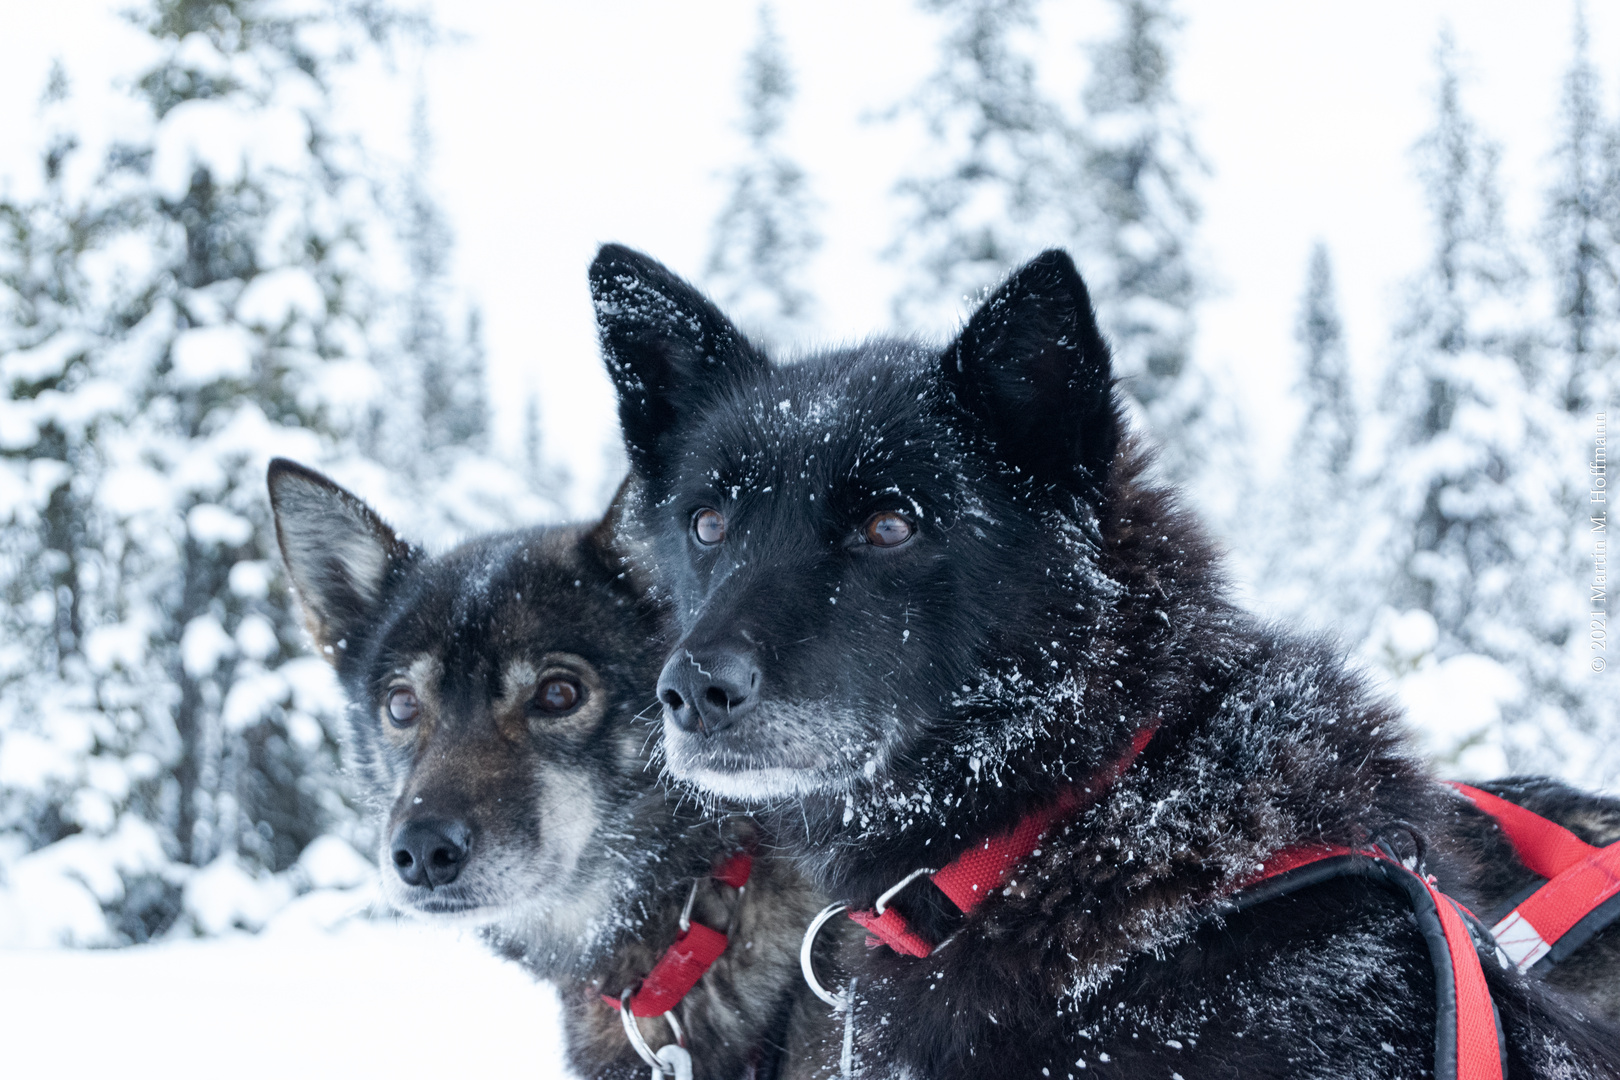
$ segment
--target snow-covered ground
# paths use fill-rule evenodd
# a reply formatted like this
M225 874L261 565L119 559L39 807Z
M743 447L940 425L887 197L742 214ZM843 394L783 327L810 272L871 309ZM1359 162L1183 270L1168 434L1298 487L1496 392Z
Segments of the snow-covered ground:
M571 1076L563 1063L556 996L548 986L534 984L518 967L493 958L473 937L413 924L351 920L330 932L287 917L262 934L111 950L0 950L0 1074L14 1080L41 1078L214 1078L283 1080L447 1078L546 1080Z

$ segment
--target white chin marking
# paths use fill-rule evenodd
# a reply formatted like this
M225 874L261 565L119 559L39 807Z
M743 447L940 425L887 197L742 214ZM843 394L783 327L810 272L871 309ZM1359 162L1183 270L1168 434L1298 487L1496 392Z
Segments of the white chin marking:
M408 909L411 915L418 920L438 925L469 929L476 929L510 921L511 909L507 906L490 906L486 905L468 910L455 912L441 912L423 911L414 907Z
M815 774L807 770L783 768L771 768L724 772L701 767L677 773L682 779L714 795L743 802L767 802L804 795L814 791L823 786L816 782Z

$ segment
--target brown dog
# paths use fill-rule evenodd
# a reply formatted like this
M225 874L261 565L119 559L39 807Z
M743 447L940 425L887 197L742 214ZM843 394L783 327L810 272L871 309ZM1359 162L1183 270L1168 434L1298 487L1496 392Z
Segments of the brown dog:
M642 981L681 933L681 920L730 933L724 951L673 1010L699 1077L760 1077L823 1075L822 1017L827 1015L800 981L797 955L802 928L823 900L786 861L758 858L742 892L713 878L716 868L754 843L752 824L743 816L707 815L667 798L656 782L657 727L642 721L662 658L659 614L635 585L614 548L611 523L533 529L477 539L435 558L402 541L360 500L314 471L278 459L268 478L282 552L315 644L336 668L349 699L345 755L382 829L378 858L385 895L400 911L477 928L497 951L562 989L572 1067L585 1077L645 1077L649 1068L631 1045L617 1008L603 1001ZM665 1019L653 1015L638 1027L651 1050L673 1041Z

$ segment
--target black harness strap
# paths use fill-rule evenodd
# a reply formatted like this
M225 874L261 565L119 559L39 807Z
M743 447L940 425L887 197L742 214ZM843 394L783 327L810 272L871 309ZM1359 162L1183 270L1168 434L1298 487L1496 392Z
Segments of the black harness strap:
M1302 889L1340 878L1357 878L1378 884L1404 899L1411 906L1435 971L1437 1012L1434 1069L1437 1080L1477 1080L1466 1065L1459 1067L1459 1023L1482 1027L1483 1016L1460 1013L1453 956L1458 944L1448 939L1435 893L1423 878L1394 861L1372 855L1350 853L1327 856L1266 877L1228 897L1232 909L1244 910ZM1506 1075L1506 1047L1497 1008L1490 1002L1490 1023L1494 1025L1499 1061L1498 1078ZM1478 963L1477 950L1472 961ZM1477 1063L1471 1071L1479 1072Z

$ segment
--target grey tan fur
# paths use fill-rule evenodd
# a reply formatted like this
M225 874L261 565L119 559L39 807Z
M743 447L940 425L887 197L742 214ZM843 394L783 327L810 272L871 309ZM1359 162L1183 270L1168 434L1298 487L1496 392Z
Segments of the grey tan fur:
M718 859L757 840L749 818L678 805L656 785L657 727L642 721L663 654L660 613L635 581L613 545L613 523L531 529L479 538L434 558L398 538L364 503L322 475L278 459L268 476L281 548L312 637L338 674L349 699L344 750L361 795L380 826L379 869L387 899L403 913L476 928L495 950L560 988L571 1066L585 1077L646 1077L648 1068L629 1046L617 1011L600 1000L643 977L675 936L680 909L697 881L696 920L724 929L740 898L707 876ZM758 857L729 948L680 1006L699 1078L811 1078L836 1065L839 1032L799 979L797 952L802 928L823 900L787 861ZM662 1019L647 1019L641 1030L654 1048L670 1041Z

